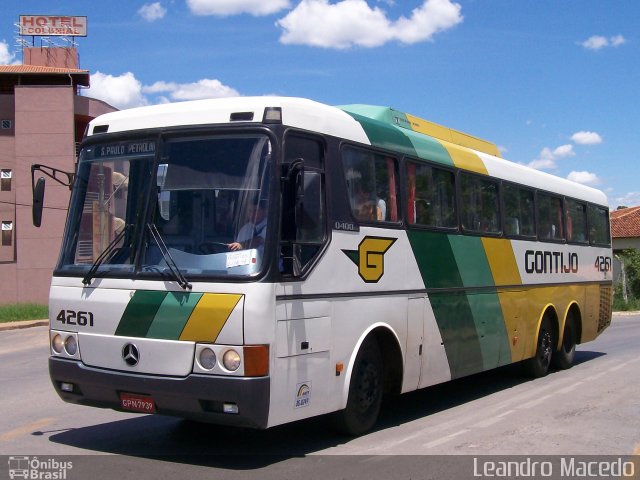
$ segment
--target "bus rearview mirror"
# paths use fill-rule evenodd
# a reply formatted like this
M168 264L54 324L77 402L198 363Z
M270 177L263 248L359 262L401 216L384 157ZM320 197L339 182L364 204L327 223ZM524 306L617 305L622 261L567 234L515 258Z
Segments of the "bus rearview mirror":
M33 192L32 215L32 222L35 227L40 227L41 223L43 208L45 188L45 177L40 177L37 181L34 187Z

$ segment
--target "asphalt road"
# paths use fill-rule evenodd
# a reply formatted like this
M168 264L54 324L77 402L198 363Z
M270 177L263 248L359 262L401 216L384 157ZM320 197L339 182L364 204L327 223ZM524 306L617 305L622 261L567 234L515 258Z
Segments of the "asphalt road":
M553 372L543 379L530 380L521 376L517 364L387 400L375 432L356 439L336 435L327 427L327 418L321 417L262 431L253 431L196 424L172 418L130 414L65 404L55 394L47 376L48 332L46 326L0 332L1 390L0 455L61 459L71 455L75 466L65 474L67 479L154 478L377 478L474 478L474 459L515 455L540 459L588 455L622 461L640 453L640 315L616 315L611 327L595 341L578 347L575 366L571 370ZM0 464L0 479L10 471ZM640 475L640 464L636 458L636 469Z

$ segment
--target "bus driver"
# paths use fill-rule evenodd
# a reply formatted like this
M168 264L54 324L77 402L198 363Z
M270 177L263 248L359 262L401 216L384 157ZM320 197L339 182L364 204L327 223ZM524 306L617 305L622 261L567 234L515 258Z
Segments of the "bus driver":
M236 241L228 244L229 251L237 251L243 249L255 248L262 249L265 241L267 220L266 211L266 200L259 200L255 199L247 208L247 222L239 231L236 236Z

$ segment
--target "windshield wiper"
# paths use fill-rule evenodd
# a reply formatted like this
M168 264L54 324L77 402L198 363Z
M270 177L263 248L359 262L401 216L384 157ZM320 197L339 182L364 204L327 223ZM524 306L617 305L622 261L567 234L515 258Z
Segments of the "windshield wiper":
M127 230L128 225L125 225L121 232L116 235L115 237L97 258L94 262L89 270L81 282L86 286L90 285L92 280L101 264L105 261L105 259L115 251L117 243L123 238Z
M172 257L155 224L148 222L147 226L161 253L168 267L174 278L181 287L186 290L187 289L192 290L192 285L187 280L182 273Z

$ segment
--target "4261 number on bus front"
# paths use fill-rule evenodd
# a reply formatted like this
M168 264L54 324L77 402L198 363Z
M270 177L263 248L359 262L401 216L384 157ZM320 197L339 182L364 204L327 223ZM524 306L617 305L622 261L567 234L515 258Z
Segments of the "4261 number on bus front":
M67 310L63 309L59 313L56 318L56 320L66 325L70 325L87 326L94 327L94 316L92 312L82 311Z

